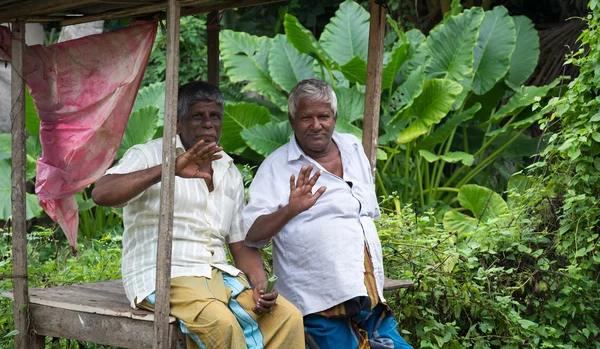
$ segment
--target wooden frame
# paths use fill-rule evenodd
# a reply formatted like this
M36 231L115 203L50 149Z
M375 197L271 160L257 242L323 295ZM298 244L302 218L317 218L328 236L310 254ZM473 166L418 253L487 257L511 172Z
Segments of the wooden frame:
M12 103L11 112L12 130L12 204L14 303L15 328L20 332L15 339L16 349L44 348L43 335L53 333L47 323L37 328L38 334L33 333L30 319L36 319L49 310L37 304L30 313L27 277L27 253L25 201L25 146L24 53L25 21L37 22L54 21L64 25L143 14L152 14L166 9L167 24L168 28L164 133L163 142L163 162L157 262L156 301L153 349L171 348L178 344L173 341L173 330L170 324L168 301L169 297L173 210L173 193L175 174L175 150L179 49L179 25L180 15L280 1L280 0L171 0L166 1L150 0L70 0L28 0L24 1L0 0L0 22L14 21L12 32ZM370 0L371 11L363 144L373 170L375 169L380 98L383 39L385 27L385 9L374 0ZM218 26L209 31L209 81L218 84ZM107 7L105 12L74 17L55 13L75 11L82 6L99 3ZM63 317L65 321L82 321L80 315L64 310ZM95 320L110 328L110 321L101 317ZM395 284L392 288L409 287L408 284ZM218 20L218 12L213 12L209 17Z

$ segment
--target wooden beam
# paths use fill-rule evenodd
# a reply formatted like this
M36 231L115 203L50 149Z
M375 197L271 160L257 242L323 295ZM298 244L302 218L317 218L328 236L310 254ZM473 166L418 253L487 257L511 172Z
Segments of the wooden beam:
M24 78L25 22L15 22L12 29L12 61L11 84L11 124L12 146L12 170L11 174L12 184L12 192L11 196L12 204L12 235L14 306L14 328L20 332L15 339L16 349L28 349L32 347L30 332L28 291L27 264L26 197L26 150L25 117L25 82Z
M219 43L220 21L219 10L209 12L207 19L207 45L208 67L207 78L208 82L218 87L220 82L219 59Z
M44 1L32 0L24 1L4 9L3 10L0 15L0 23L17 17L22 17L38 15L46 15L71 9L84 5L93 4L95 1L87 0L48 0Z
M365 103L362 141L364 149L370 164L373 174L375 174L378 139L379 115L380 109L381 87L383 56L383 51L386 17L386 10L374 0L370 0L370 21L367 70L365 97Z
M177 106L178 90L179 50L180 28L180 2L176 0L169 0L167 10L167 40L165 98L164 109L165 114L164 122L162 171L161 180L159 221L156 276L156 295L154 333L153 349L165 349L169 347L169 310L171 267L173 223L176 149Z
M183 16L191 15L199 13L204 13L216 10L226 10L234 8L239 8L252 6L270 3L281 2L286 0L231 0L226 2L221 2L214 4L210 5L196 6L192 6L187 8L183 8L181 14Z

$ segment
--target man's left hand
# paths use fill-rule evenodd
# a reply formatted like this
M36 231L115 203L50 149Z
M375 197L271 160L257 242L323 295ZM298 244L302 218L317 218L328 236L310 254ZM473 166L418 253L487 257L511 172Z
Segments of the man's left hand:
M276 303L276 300L278 296L278 292L275 288L269 293L264 293L264 284L259 288L256 287L252 290L254 291L255 307L252 309L256 315L261 315L272 311Z

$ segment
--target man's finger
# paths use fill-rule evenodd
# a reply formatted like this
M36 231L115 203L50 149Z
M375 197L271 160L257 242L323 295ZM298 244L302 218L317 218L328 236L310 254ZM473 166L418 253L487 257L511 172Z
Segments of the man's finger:
M296 187L302 187L304 184L304 179L307 168L303 165L300 170L298 178L296 185Z
M312 188L316 183L318 179L321 175L321 170L319 170L312 176L312 179L311 177L308 183Z
M327 187L325 186L321 186L313 195L312 197L316 203L316 200L318 200L322 194L326 191Z
M293 173L290 177L290 192L294 191L295 187L295 176Z
M314 168L314 165L312 164L311 163L308 167L306 172L305 173L305 177L303 181L304 184L308 184L310 180L310 176Z

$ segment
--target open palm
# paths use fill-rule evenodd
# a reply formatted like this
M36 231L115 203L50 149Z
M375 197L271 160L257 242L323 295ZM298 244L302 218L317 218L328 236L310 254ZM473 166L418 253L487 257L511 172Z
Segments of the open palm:
M314 167L312 164L307 167L303 166L302 167L298 175L297 181L294 174L290 178L290 192L288 208L296 215L307 210L314 205L320 196L325 192L326 188L327 187L323 186L313 193L312 190L321 174L320 170L315 173L312 177L310 176Z

